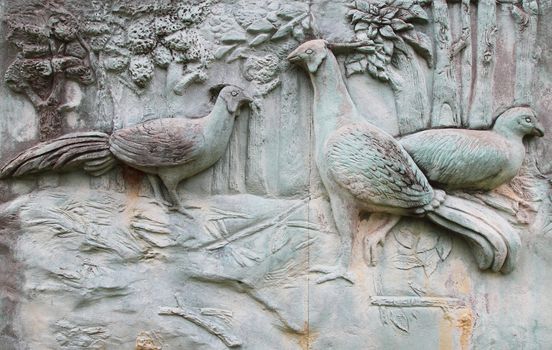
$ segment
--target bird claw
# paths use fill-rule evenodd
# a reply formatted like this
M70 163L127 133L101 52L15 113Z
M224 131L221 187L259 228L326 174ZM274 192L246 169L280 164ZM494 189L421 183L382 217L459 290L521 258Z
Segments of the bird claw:
M194 219L193 215L188 212L190 211L186 210L186 207L179 205L169 205L168 207L169 211L179 213L185 216L190 219Z
M157 201L159 205L163 207L163 206L169 208L170 208L174 205L172 203L166 200L157 198Z
M354 279L352 275L348 272L346 268L339 266L338 267L334 266L321 266L317 265L308 270L311 272L321 273L326 275L319 278L315 281L317 284L321 284L330 281L338 279L342 279L350 283L350 284L354 284Z

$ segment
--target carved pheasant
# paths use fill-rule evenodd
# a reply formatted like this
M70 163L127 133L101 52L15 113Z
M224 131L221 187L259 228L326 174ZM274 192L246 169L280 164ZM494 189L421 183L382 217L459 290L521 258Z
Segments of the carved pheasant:
M314 267L312 271L326 274L317 281L321 283L341 277L351 282L351 278L348 272L354 237L357 233L361 212L371 212L367 225L370 230L364 252L369 255L369 262L374 263L376 246L381 242L402 216L425 216L435 223L463 236L472 245L479 268L507 272L513 268L520 243L519 236L505 220L481 205L447 195L443 191L433 189L424 175L405 150L393 137L364 119L353 103L345 85L336 59L324 40L313 40L301 45L288 56L288 60L304 67L309 74L314 88L314 109L315 161L323 183L328 193L335 223L342 240L339 267Z
M526 153L523 138L530 135L542 137L544 132L533 111L527 107L515 107L507 110L499 116L491 130L445 129L435 129L418 132L404 137L399 141L431 182L443 188L450 189L473 190L491 190L513 179L518 173L522 165Z
M153 120L118 130L109 135L101 132L79 132L65 135L53 140L39 144L21 153L3 167L0 172L0 178L15 177L50 170L55 171L81 167L90 174L98 176L110 170L118 161L146 173L151 182L155 195L163 199L159 178L164 185L172 208L187 213L180 205L176 187L180 182L208 168L220 159L227 147L237 111L242 104L252 100L239 87L229 85L221 90L210 114L202 118L167 118Z

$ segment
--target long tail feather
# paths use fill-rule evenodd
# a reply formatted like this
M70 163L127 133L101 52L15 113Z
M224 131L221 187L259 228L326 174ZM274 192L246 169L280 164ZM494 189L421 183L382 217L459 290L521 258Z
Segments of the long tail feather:
M427 214L428 218L434 222L453 231L467 238L470 244L475 250L475 255L480 268L485 269L490 268L494 271L510 272L514 269L521 246L521 240L515 229L502 217L483 205L464 199L448 195L443 203L432 212Z
M114 165L116 161L115 160L114 158L111 158L104 164L100 167L90 167L84 166L84 170L94 176L100 176L104 174L110 170Z
M514 268L518 258L521 247L521 240L518 232L514 229L510 223L499 215L493 210L481 204L457 197L451 196L447 196L446 205L456 208L461 211L465 211L466 215L475 217L480 220L475 222L496 231L496 232L501 235L508 248L508 253L500 271L507 273L511 272Z
M67 147L74 144L84 143L90 141L103 141L107 136L106 134L95 132L84 132L82 133L73 133L65 135L53 140L40 143L28 149L21 153L9 162L2 168L1 173L11 173L12 170L20 165L21 156L25 155L25 159L28 161L35 158L40 158L44 155L64 147Z
M115 159L109 150L109 135L98 132L82 132L64 135L56 139L41 143L22 152L6 164L0 171L0 178L24 176L25 175L50 170L64 170L75 167L91 168L91 174L104 173L110 170L115 163Z

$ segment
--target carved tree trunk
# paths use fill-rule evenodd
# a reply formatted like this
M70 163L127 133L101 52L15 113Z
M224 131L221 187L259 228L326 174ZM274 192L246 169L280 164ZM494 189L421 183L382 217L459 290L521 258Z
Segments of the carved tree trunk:
M538 4L536 0L523 0L522 5L523 11L516 7L513 8L513 14L517 24L515 56L516 54L516 72L514 92L514 104L532 104L532 99L531 86L533 79L533 72L536 61L536 46L538 15Z
M90 61L90 65L91 65L96 77L96 84L97 88L96 99L98 106L98 114L97 119L109 133L115 130L115 119L113 101L113 97L109 88L107 74L105 70L99 62L99 58L94 57L94 53L89 53Z
M457 43L459 46L459 50L462 50L460 56L461 91L460 96L461 116L462 126L466 128L469 124L469 119L472 77L472 64L471 17L470 0L462 0L461 7L461 36Z
M44 141L50 139L60 136L61 132L62 122L62 117L58 109L58 104L52 105L38 106L37 111L39 119L39 133L40 141Z
M480 0L478 4L477 19L477 42L475 80L475 84L471 93L472 105L471 103L469 127L474 128L488 128L492 123L493 112L492 108L493 104L493 83L495 63L496 39L496 32L497 28L496 21L496 5L495 0Z
M266 182L266 170L264 166L266 159L265 150L264 146L266 142L265 136L266 132L263 127L265 117L262 109L257 107L252 109L252 115L249 121L249 132L247 146L247 163L246 167L247 191L254 193L268 193L268 186Z
M311 92L308 88L310 83L303 77L298 75L284 79L281 85L281 92L280 99L281 106L279 125L278 170L277 188L280 195L284 195L291 196L308 190L309 180L309 165L311 139L311 135L304 131L310 129L310 122L309 118L298 118L299 115L310 115L311 104L306 104L301 102L309 99Z
M410 133L427 128L430 122L429 117L430 112L425 78L419 63L412 52L412 48L406 48L407 54L398 53L393 59L393 67L389 71L390 84L396 98L395 101L400 134L405 134Z
M452 61L451 32L450 23L447 4L445 0L434 0L432 4L433 8L435 41L435 67L433 75L433 99L431 119L431 127L449 127L460 126L459 110L457 100L457 94L454 62Z

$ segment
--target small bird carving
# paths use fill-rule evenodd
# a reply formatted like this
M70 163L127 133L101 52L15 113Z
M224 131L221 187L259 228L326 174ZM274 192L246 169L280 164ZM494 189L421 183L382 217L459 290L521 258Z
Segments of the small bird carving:
M170 208L189 215L182 206L176 189L180 182L208 168L220 159L227 147L232 131L238 109L245 103L249 103L253 100L239 87L228 85L220 91L212 110L207 116L200 118L162 118L145 122L114 131L111 135L99 132L80 132L68 134L47 142L41 143L23 152L7 163L0 171L0 178L17 177L39 172L65 170L81 167L91 175L98 176L108 172L118 161L147 174L156 196L167 201ZM160 179L166 190L166 197L159 181Z
M491 190L513 179L518 173L522 165L525 155L524 137L529 136L543 137L544 131L531 108L525 107L512 107L497 117L492 130L444 129L434 129L422 131L404 137L399 141L431 182L441 188L452 190Z
M513 268L521 241L509 223L482 205L448 195L443 191L432 187L423 173L399 142L390 135L369 122L359 113L348 92L337 61L325 40L312 40L301 45L288 56L288 60L299 65L308 72L314 89L313 109L315 145L314 157L322 182L328 193L335 224L341 238L340 264L336 266L314 266L311 271L326 274L316 282L320 283L340 278L352 282L352 277L348 271L360 221L360 214L364 212L371 213L367 225L369 230L364 246L365 259L371 264L375 264L376 246L383 242L386 235L398 222L402 216L425 217L435 223L463 236L472 245L479 268L507 272Z

